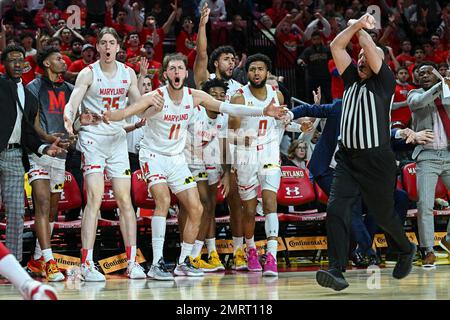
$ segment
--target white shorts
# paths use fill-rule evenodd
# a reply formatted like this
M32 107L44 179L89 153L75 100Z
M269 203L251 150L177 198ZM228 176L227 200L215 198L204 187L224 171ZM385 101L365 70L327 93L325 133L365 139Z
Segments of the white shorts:
M92 133L83 131L79 133L79 139L77 143L77 148L82 154L82 166L83 176L86 176L92 173L104 173L105 170L108 178L131 178L131 173L128 154L128 149L126 136L126 132L123 130L119 133L111 136L94 134Z
M235 173L236 173L240 196L242 200L246 201L257 197L258 186L261 185L261 190L268 190L277 193L280 185L281 174L279 152L278 141L274 141L270 143L249 149L239 148L237 155L237 162L235 166Z
M50 191L53 193L59 193L63 191L65 178L65 159L56 158L45 155L39 157L33 154L29 156L30 165L30 169L28 172L28 180L30 184L34 181L43 179L46 180L50 180Z
M223 172L222 167L221 165L206 165L206 168L208 176L208 183L209 185L213 185L219 182Z
M208 173L205 165L203 164L190 164L192 165L188 165L188 168L192 174L196 182L203 181L208 181Z
M194 178L186 163L184 154L180 154L175 156L167 156L149 150L145 148L141 148L139 152L139 158L142 171L149 187L150 187L159 183L166 183L174 194L184 191L197 186Z

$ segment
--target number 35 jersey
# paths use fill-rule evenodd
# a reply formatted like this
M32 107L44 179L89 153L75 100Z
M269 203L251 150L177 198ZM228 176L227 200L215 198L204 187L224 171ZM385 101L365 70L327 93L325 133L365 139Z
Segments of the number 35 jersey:
M179 105L174 104L170 97L166 86L157 89L164 99L164 105L162 111L157 113L147 120L147 124L144 128L144 137L141 141L141 147L159 154L170 156L181 154L185 148L187 133L187 128L191 119L195 113L193 97L190 89L183 86L183 98Z
M121 63L116 61L117 70L113 79L107 78L101 69L99 60L98 61L86 67L92 69L93 78L91 86L88 89L81 103L82 110L88 109L92 112L100 114L104 111L123 109L127 106L127 95L131 82L130 74L129 72L130 68ZM81 130L101 135L114 135L120 132L126 124L125 120L121 121L113 122L109 124L102 123L98 125L83 126Z

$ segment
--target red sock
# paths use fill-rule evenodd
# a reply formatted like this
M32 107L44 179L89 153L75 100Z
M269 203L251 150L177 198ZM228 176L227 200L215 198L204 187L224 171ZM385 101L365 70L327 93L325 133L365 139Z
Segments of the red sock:
M9 250L3 245L4 244L0 242L0 260L6 256L6 255L10 254Z
M136 246L127 246L126 249L127 260L130 261L135 261L136 259Z
M85 263L88 253L88 249L82 249L81 251L82 255L81 258L81 262L82 264Z

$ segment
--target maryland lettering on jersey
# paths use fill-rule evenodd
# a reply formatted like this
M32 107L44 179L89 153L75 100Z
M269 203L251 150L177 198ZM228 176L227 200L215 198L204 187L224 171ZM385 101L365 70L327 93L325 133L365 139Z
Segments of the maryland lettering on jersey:
M124 88L100 88L99 90L99 94L102 95L110 96L113 95L123 95L126 93L126 89Z
M189 117L188 118L188 114L175 115L165 114L164 117L164 121L176 122L183 121L187 121Z

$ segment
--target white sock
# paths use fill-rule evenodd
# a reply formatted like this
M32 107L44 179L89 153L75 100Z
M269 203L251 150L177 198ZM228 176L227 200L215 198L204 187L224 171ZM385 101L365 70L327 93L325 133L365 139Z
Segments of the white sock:
M208 257L210 257L210 256L213 251L217 251L216 248L216 240L215 238L211 238L209 239L205 239L205 242L207 247L208 253Z
M36 244L33 256L34 261L35 260L39 260L42 256L42 252L39 242L39 241L36 237Z
M28 274L22 267L15 257L11 254L8 254L0 260L0 274L7 278L17 289L21 288L23 284L27 281L32 279Z
M126 247L127 255L129 255L129 260L127 261L131 262L135 262L136 260L136 245L132 246Z
M180 256L178 262L180 264L184 263L185 258L190 255L191 255L194 245L195 244L191 244L183 242L182 242L181 247L181 251Z
M163 251L166 229L166 217L157 216L153 216L151 223L152 231L152 238L153 260L153 265L156 265L163 256Z
M235 255L238 248L241 248L242 250L243 242L243 238L245 237L233 237L233 247L234 251L233 254Z
M201 255L201 251L203 247L204 243L203 241L196 240L194 244L194 246L192 250L191 255L194 259L195 258Z
M42 254L44 258L44 261L47 262L51 260L55 260L54 259L52 252L52 250L53 249L50 248L42 250Z
M247 249L254 248L256 249L256 246L254 241L254 237L253 237L249 239L245 238L245 242L246 242Z
M267 245L267 252L272 254L272 255L276 260L277 252L277 248L278 244L277 240L268 240Z
M267 238L272 237L278 237L279 227L279 223L277 213L270 213L265 216L265 228L266 236Z

